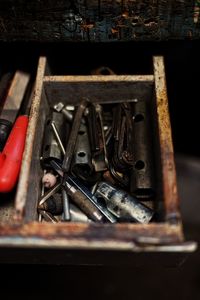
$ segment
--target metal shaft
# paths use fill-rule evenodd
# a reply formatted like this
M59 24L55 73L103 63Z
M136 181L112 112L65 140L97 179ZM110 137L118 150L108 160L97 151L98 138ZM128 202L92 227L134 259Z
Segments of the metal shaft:
M105 216L108 221L112 223L116 223L117 221L116 217L111 213L104 207L98 203L98 199L84 186L78 181L79 180L70 176L69 178L68 176L68 182L72 183L73 185L83 193L90 202L94 204L99 211Z
M56 185L42 197L39 202L39 206L43 204L47 199L53 195L60 189L61 185L61 183L59 183Z
M86 196L80 191L66 181L65 184L66 189L71 198L74 202L88 217L97 222L103 222L103 216L100 211L96 208L94 204L90 202Z
M86 107L87 107L89 101L83 100L78 107L76 112L74 118L71 131L70 134L66 149L66 152L64 158L63 165L62 165L64 172L68 172L70 168L71 162L72 160L75 147L79 129L80 127L82 117Z
M91 176L92 172L93 172L92 157L91 153L89 140L88 136L88 132L87 128L85 124L81 124L77 139L74 153L74 157L72 161L71 168L71 172L75 174L80 178L84 179L82 180L87 180L88 177Z
M46 120L44 137L42 149L42 164L44 168L49 168L49 161L52 159L56 159L56 160L61 162L63 157L63 153L61 145L61 141L64 141L66 136L66 123L64 118L63 115L57 112L53 112Z
M62 189L62 193L63 205L63 221L70 221L71 217L70 213L69 198L67 194L65 189Z
M55 135L56 139L63 154L64 156L65 154L65 150L59 135L56 125L54 121L52 121L51 124L51 126Z
M81 222L85 223L90 222L92 221L76 206L72 203L70 203L70 211L71 221L74 222Z
M66 182L68 184L75 187L78 190L85 196L85 199L93 204L103 216L112 223L114 223L117 221L116 217L105 208L101 205L98 202L97 198L82 184L78 181L78 179L68 175ZM63 177L63 172L61 167L57 162L53 161L51 163L53 169L62 177Z

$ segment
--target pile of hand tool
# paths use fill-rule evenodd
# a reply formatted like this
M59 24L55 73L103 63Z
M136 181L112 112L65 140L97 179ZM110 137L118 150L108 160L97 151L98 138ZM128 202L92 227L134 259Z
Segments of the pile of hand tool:
M96 103L84 98L78 106L66 105L62 103L58 103L51 108L51 112L46 121L41 156L41 165L43 169L43 175L41 179L41 196L38 200L38 207L39 221L44 221L56 223L62 221L85 222L131 222L148 223L153 219L154 212L145 201L153 199L155 192L154 183L152 145L150 122L150 117L147 102L135 100L109 104Z

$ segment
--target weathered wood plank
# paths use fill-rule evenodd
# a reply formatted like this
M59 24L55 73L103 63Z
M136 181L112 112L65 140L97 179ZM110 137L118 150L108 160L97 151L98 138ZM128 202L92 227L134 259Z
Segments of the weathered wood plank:
M32 159L32 154L35 159L39 158L34 156L38 153L33 153L34 149L33 149L32 145L34 141L36 132L37 121L39 117L39 111L41 103L42 90L43 86L43 78L45 73L46 65L46 57L40 57L38 67L34 96L33 97L31 109L30 114L25 147L23 157L20 174L19 181L17 189L15 205L16 213L14 217L17 221L21 221L24 215L24 211L26 203L26 199L27 193L29 188L34 190L36 183L34 177L30 182L28 174L30 173L31 165L34 169L33 164L36 163ZM40 115L40 124L44 117Z
M165 72L163 57L156 56L158 57L154 57L154 72L155 82L156 98L157 106L156 104L158 119L159 140L161 149L162 177L163 175L163 190L165 202L166 216L166 220L170 222L175 222L180 221L179 202L178 194L177 189L177 183L174 156L173 146L171 132L171 128L169 116L168 102L166 85Z
M183 39L188 38L195 39L200 37L200 23L199 18L200 4L200 0L98 0L87 0L83 1L79 0L71 1L57 0L48 1L0 0L0 40L8 41L13 40L48 41L90 41L97 42L120 41L135 41L154 40Z
M153 82L154 78L152 75L136 76L121 75L100 76L44 76L44 86L48 100L52 105L56 103L61 102L68 104L75 104L79 103L80 99L84 98L89 98L92 102L105 103L103 102L110 103L119 102L127 100L132 101L136 99L145 99L147 102L151 97L153 86Z

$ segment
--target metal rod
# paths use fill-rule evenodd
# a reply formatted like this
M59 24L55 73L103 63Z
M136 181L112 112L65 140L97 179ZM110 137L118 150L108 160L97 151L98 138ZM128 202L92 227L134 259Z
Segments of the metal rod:
M40 213L47 222L58 223L58 220L52 215L50 213L43 210L40 210Z
M67 184L73 186L83 194L101 213L108 220L112 223L114 223L117 221L116 217L105 208L98 203L98 201L94 195L92 195L92 193L75 178L68 176L66 182L65 180L65 184ZM57 162L53 161L51 161L52 168L62 177L63 177L63 173L62 169Z
M64 156L65 154L65 149L58 133L58 131L56 125L54 121L52 121L51 124L52 129L55 135L56 139L63 154Z
M61 186L61 183L59 183L56 185L49 191L40 199L39 206L42 205L45 201L59 190Z
M44 183L42 183L41 193L41 197L45 196L44 195L45 187L44 188ZM40 212L39 210L39 212L38 221L41 222L42 222L42 214ZM43 175L47 174L46 173L46 170L44 170Z
M70 168L71 163L73 156L74 151L79 130L83 114L88 104L88 101L86 100L82 100L76 111L73 122L72 127L67 145L63 163L62 167L63 167L64 172L68 172Z
M70 221L71 217L70 213L69 198L67 193L65 189L62 189L62 193L63 207L63 221Z

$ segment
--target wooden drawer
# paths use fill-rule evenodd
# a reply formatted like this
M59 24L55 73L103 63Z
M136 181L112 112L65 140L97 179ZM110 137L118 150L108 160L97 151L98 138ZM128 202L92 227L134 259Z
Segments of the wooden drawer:
M154 74L137 76L127 75L115 75L105 76L101 75L83 76L50 76L46 57L40 57L37 74L35 92L32 104L25 148L15 203L15 209L11 225L0 225L0 246L2 254L2 260L24 262L86 264L120 263L136 264L140 263L145 264L158 262L169 263L179 262L186 254L195 250L197 245L193 242L185 242L182 227L176 178L168 105L163 57L153 57ZM161 216L157 222L147 224L125 223L110 224L86 223L63 223L51 224L38 222L37 206L41 191L40 177L42 176L42 170L40 165L41 147L45 121L51 106L60 101L66 104L78 104L80 99L89 96L92 102L111 103L135 99L139 101L150 101L154 137L153 146L155 159L156 187L156 210Z

